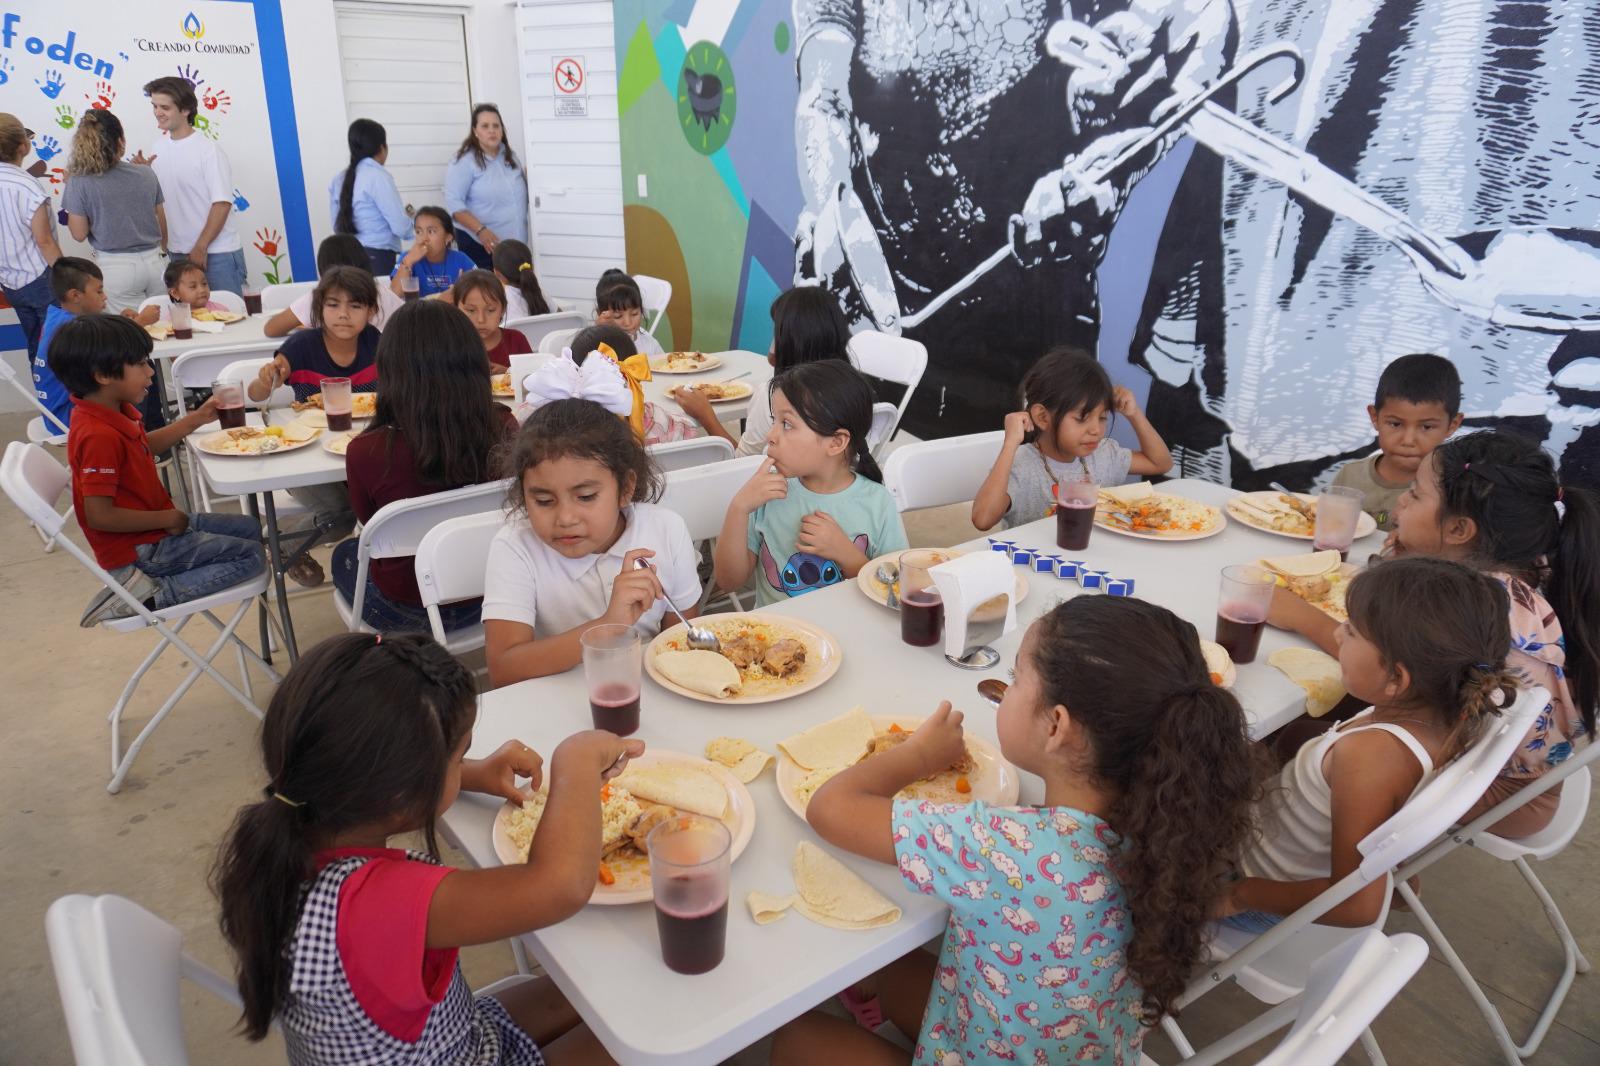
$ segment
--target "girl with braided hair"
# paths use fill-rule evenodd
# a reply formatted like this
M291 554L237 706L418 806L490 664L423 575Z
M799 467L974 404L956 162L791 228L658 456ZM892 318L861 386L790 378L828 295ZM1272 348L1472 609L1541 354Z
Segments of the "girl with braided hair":
M520 801L519 777L539 787L544 761L526 745L511 740L485 759L468 759L476 703L473 675L426 635L330 637L300 659L272 698L261 732L267 782L261 801L241 807L219 853L211 881L221 903L221 930L236 954L245 1034L259 1041L277 1020L294 1066L351 1061L426 1064L562 1064L612 1061L547 977L521 983L493 996L473 996L457 963L461 946L492 942L562 921L587 903L600 859L600 787L645 746L597 731L574 734L552 754L548 802L524 865L460 871L439 863L435 822L463 788ZM389 847L391 836L421 830L426 852Z
M1533 442L1509 431L1493 430L1464 435L1439 446L1421 466L1411 487L1397 502L1395 525L1383 552L1386 558L1428 555L1461 561L1495 578L1507 591L1511 643L1508 662L1524 685L1536 685L1551 693L1551 702L1494 783L1466 817L1470 819L1499 804L1573 754L1576 744L1594 738L1600 694L1600 519L1600 501L1590 492L1561 484L1552 457ZM1279 589L1269 622L1297 630L1330 651L1334 622L1318 610ZM1543 830L1555 813L1561 790L1557 785L1492 826L1499 836L1521 837Z

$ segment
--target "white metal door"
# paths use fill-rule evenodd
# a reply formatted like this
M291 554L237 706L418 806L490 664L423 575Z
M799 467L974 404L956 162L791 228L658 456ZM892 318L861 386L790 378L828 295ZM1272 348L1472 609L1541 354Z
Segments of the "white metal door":
M443 175L468 131L472 102L466 43L465 14L458 9L341 0L335 7L347 117L372 119L385 126L389 150L386 166L394 177L403 201L414 206L443 205Z
M592 310L596 280L605 269L626 266L613 15L611 0L521 0L517 13L525 136L524 151L533 201L532 228L537 271L548 298L565 306ZM580 108L570 100L563 101L565 116L558 118L556 101L558 94L555 80L558 61L576 60L583 74L582 116L570 114Z

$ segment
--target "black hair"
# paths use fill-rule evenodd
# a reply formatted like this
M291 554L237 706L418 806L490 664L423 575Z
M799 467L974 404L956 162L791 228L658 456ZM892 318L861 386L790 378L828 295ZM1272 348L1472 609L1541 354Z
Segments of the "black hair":
M1245 714L1234 694L1212 683L1195 627L1166 609L1135 598L1077 597L1054 607L1033 626L1029 657L1039 676L1042 714L1062 705L1087 735L1086 776L1113 796L1105 819L1119 839L1111 860L1126 897L1134 934L1126 949L1130 975L1142 991L1145 1025L1172 1011L1188 980L1206 960L1207 919L1225 890L1229 869L1252 832L1254 806L1268 769L1249 743Z
M532 264L533 255L529 246L519 240L510 239L499 241L491 255L491 263L495 271L510 284L515 285L522 294L530 315L541 315L550 313L551 309L543 294Z
M335 233L355 234L356 228L353 213L353 197L358 165L363 160L374 157L381 152L386 145L386 129L374 120L359 118L350 123L347 134L347 141L349 149L349 163L344 173L334 225Z
M183 113L191 127L195 125L198 107L194 84L189 79L175 76L165 76L147 82L143 87L143 91L147 97L158 93L168 95L173 101L175 106Z
M56 303L62 304L72 290L86 291L89 279L103 280L103 273L94 261L84 258L72 256L60 256L50 268L52 294Z
M510 478L506 503L514 513L525 511L523 475L544 461L570 456L599 462L616 478L620 491L625 490L630 476L634 479L631 502L651 502L659 499L663 486L662 474L628 423L594 401L574 398L554 400L536 409L522 427L512 446L504 451L500 463L500 476Z
M1084 415L1103 406L1109 411L1114 410L1114 389L1109 376L1103 366L1084 351L1068 346L1059 346L1049 351L1027 370L1021 382L1019 393L1022 410L1030 412L1035 405L1042 406L1050 417L1051 431L1068 414ZM1040 435L1040 429L1033 429L1026 434L1025 441L1031 444Z
M794 366L775 377L770 387L772 393L781 392L807 426L825 438L843 430L850 438L851 468L872 481L883 482L883 475L869 448L867 437L871 427L873 414L873 393L870 385L858 370L845 361L834 359Z
M820 286L798 286L781 293L771 304L771 316L774 328L773 354L775 371L781 372L799 364L827 359L848 359L849 326L833 294Z
M508 437L507 423L492 395L487 356L479 335L464 314L441 301L414 301L397 310L389 319L378 344L376 362L382 388L378 393L374 420L365 433L392 431L387 439L391 456L394 434L403 435L410 448L419 480L444 490L486 482L493 478L492 456Z
M1439 521L1462 516L1475 522L1476 536L1470 546L1470 561L1481 569L1507 572L1547 596L1560 624L1565 652L1564 672L1587 734L1595 735L1597 706L1600 702L1600 503L1591 491L1561 484L1552 457L1532 441L1506 430L1487 430L1461 436L1440 445L1429 456L1440 483Z
M596 287L596 312L638 310L643 310L642 294L637 283L630 275L619 269L611 268L602 273Z
M1396 399L1416 404L1437 403L1443 407L1448 418L1453 419L1460 412L1462 387L1458 371L1448 359L1435 354L1417 353L1400 356L1385 367L1378 381L1374 401L1374 410L1380 410L1389 399Z
M344 266L360 269L371 273L371 261L364 248L353 234L343 233L335 233L323 239L318 246L316 264L319 277L335 267Z
M236 955L244 1030L251 1040L263 1039L288 994L291 965L287 948L294 937L305 883L314 877L314 852L353 828L421 826L430 855L438 856L435 822L453 754L469 734L475 718L476 692L472 674L426 634L343 634L326 639L303 655L274 693L262 725L261 746L267 781L261 800L240 808L219 850L209 881L220 902L222 933Z
M504 286L500 280L492 271L475 268L464 272L457 278L452 287L452 301L458 308L466 296L474 292L480 292L493 298L500 305L503 313L506 306L506 299Z
M574 363L581 366L590 353L596 351L601 343L610 347L620 361L638 354L635 343L625 330L613 324L601 323L586 327L576 333L568 343Z
M526 185L527 178L518 161L506 132L505 122L497 106L492 103L479 103L472 108L469 130L455 158L459 159L471 152L477 165L481 168L487 167L489 159L477 141L475 130L478 119L483 113L493 113L502 124L502 148L505 154L505 165L509 168L520 172Z
M378 306L377 284L370 272L356 267L336 266L321 275L312 295L312 327L322 328L322 306L329 294L336 291L342 292L353 302L375 310Z
M90 314L77 316L62 324L51 340L47 358L49 368L73 396L82 398L94 394L102 387L95 375L121 379L125 367L148 362L154 344L149 334L131 319L120 315Z
M185 257L178 257L170 260L163 273L163 281L169 292L177 287L184 275L192 271L198 271L204 274L206 268Z
M453 221L449 213L442 207L429 205L417 208L414 213L414 220L424 217L432 218L439 222L449 240L453 240L455 235L455 229Z

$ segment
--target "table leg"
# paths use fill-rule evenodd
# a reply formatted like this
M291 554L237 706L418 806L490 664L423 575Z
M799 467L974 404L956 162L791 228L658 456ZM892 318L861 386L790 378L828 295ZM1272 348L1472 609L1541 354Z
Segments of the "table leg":
M260 632L260 643L262 658L268 665L272 662L268 612L267 604L264 597L259 597L257 605L258 621ZM245 511L260 524L260 511L255 495L251 493L244 496Z
M272 564L274 585L278 601L285 648L291 665L298 662L298 650L288 603L283 560L275 504L271 492L263 493L266 514L269 555Z

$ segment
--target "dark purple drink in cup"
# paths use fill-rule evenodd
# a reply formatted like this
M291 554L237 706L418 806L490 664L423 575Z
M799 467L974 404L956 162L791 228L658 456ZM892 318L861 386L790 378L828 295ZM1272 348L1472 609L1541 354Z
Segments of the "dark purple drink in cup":
M931 587L905 594L900 601L902 640L907 645L918 647L936 646L942 638L944 614L941 597L937 589Z
M1056 512L1057 528L1057 546L1062 549L1076 551L1087 549L1094 522L1095 504L1091 502L1066 501L1058 504Z
M639 689L618 685L603 685L591 692L590 702L594 728L608 731L620 736L630 735L639 729L641 701Z
M708 879L681 875L668 878L663 886L656 889L656 917L664 964L674 972L692 975L708 972L720 964L724 957L728 903L724 893L720 903L707 909L697 909L694 903L706 896L707 886L692 883Z

